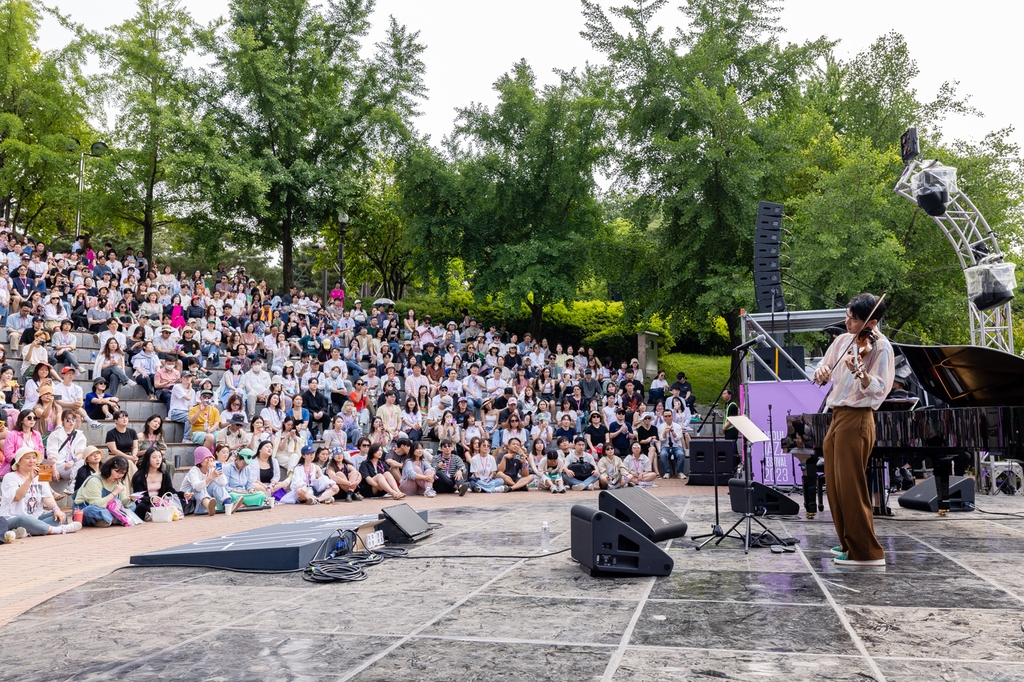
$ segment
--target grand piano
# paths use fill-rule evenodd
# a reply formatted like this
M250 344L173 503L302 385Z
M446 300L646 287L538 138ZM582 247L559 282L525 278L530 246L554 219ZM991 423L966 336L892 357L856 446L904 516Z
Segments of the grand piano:
M975 346L919 346L894 344L894 348L905 357L920 388L929 394L931 404L910 410L898 409L900 402L889 402L875 413L876 443L872 456L889 464L907 462L917 467L926 460L931 463L936 480L940 514L949 510L949 480L954 460L973 461L977 476L982 453L996 453L1004 458L1017 459L1024 458L1024 359L995 349ZM832 412L804 414L804 420L814 436L815 449L820 457L822 442L831 422ZM813 486L805 486L805 502L810 512L814 503L813 492L807 493ZM811 457L808 461L807 477L817 476Z

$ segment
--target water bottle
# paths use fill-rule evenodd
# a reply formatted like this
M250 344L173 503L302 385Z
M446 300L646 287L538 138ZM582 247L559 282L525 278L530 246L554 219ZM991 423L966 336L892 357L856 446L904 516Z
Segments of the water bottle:
M550 531L548 521L542 522L541 535L541 547L542 551L546 552L549 550L550 538Z

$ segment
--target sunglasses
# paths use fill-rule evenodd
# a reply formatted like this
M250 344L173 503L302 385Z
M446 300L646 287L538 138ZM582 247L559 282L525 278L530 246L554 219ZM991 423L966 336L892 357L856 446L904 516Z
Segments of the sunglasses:
M24 421L36 421L36 417L33 415L26 415L28 416L24 417Z

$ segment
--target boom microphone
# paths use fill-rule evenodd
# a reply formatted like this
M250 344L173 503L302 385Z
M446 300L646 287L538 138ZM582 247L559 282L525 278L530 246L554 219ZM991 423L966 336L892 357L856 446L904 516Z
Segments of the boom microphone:
M733 352L739 352L764 342L766 338L762 333L738 346L733 349Z

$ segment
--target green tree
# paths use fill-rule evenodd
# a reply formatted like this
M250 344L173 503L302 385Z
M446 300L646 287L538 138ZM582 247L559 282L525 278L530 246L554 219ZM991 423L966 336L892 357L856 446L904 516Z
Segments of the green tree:
M395 175L395 163L391 159L377 163L363 178L358 202L354 206L348 227L345 253L346 277L352 288L358 283L381 283L381 296L396 300L405 296L406 289L415 279L414 259L405 218L401 211L401 191ZM335 266L339 232L334 229L327 231L327 244L332 247L325 255L328 263Z
M530 307L532 332L539 333L544 305L561 301L570 304L592 270L593 254L603 229L603 216L593 175L608 154L608 134L602 81L589 71L582 74L562 73L558 84L539 89L532 71L524 60L494 83L499 101L493 111L479 104L461 110L446 155L423 149L407 162L401 177L412 240L437 279L445 284L449 269L457 258L464 264L476 299L495 297L507 308Z
M67 19L45 8L35 0L6 0L0 4L0 215L25 232L52 236L69 224L74 224L78 193L79 140L90 138L85 85L80 69L83 58L81 43L77 40L62 50L44 54L38 48L38 30L43 12L47 11L65 26L78 31Z
M646 280L622 278L622 295L635 315L682 313L672 319L725 317L734 338L739 333L738 310L753 303L752 272L753 231L758 200L781 197L786 169L794 163L799 151L785 132L801 102L801 82L828 43L818 41L798 46L779 44L776 6L769 0L691 0L680 6L688 25L669 40L654 24L655 13L664 8L668 0L638 0L610 10L611 15L626 21L629 32L621 33L598 3L584 0L585 38L607 55L615 80L621 177L637 196L629 216L636 227L634 241L649 260Z
M178 0L137 0L137 11L129 20L108 29L96 42L104 71L95 79L107 104L116 114L110 136L111 151L95 163L94 183L106 189L98 198L93 210L122 233L142 232L144 253L152 259L155 231L176 230L186 225L190 213L203 211L202 200L191 191L195 167L202 167L207 156L201 152L210 145L202 139L212 133L202 124L204 110L200 77L184 64L196 51L197 26Z
M314 236L330 225L340 208L351 213L359 201L359 176L369 170L378 154L410 137L409 120L415 113L415 102L424 92L422 81L424 70L418 36L391 19L385 37L372 57L362 57L361 50L374 4L372 0L345 0L318 5L305 0L233 0L230 5L230 21L226 34L215 45L217 61L223 73L222 98L217 121L228 145L223 154L235 163L234 167L213 171L213 186L236 185L238 191L211 195L215 214L228 224L238 241L282 249L283 283L290 285L293 279L293 251L297 240Z

